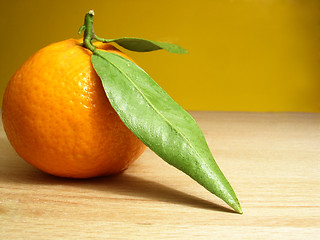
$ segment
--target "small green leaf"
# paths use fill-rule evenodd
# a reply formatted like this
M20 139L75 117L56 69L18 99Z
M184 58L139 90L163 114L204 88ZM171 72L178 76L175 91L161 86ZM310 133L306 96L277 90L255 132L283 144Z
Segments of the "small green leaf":
M164 91L146 72L131 61L112 53L104 52L96 50L91 57L93 66L102 81L104 89L111 104L127 127L144 143L153 151L167 162L187 174L208 190L222 199L236 211L242 213L241 207L231 186L217 165L211 153L201 130L193 118Z
M185 49L175 44L168 43L155 41L148 40L139 38L135 38L127 37L115 39L103 39L96 36L95 38L99 41L106 42L106 43L113 42L114 42L123 47L127 49L132 51L143 52L147 52L162 49L166 50L169 52L179 54L185 54L189 52Z

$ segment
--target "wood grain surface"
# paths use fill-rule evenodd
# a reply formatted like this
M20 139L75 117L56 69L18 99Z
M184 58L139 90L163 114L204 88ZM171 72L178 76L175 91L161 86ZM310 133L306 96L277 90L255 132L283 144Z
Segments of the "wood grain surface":
M223 239L320 239L320 113L252 113L230 112L192 112L203 131L216 160L235 190L242 205L244 215L236 214L222 201L185 175L164 162L148 149L126 172L117 176L80 180L58 178L43 173L23 161L15 152L8 142L1 123L0 132L0 239Z

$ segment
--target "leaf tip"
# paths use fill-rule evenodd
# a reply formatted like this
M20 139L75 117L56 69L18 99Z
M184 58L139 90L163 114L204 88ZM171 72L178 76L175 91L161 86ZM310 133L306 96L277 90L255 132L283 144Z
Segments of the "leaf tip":
M182 54L188 54L189 52L189 51L183 48L182 50Z
M239 202L237 205L233 206L233 208L237 213L242 214L243 214L243 211Z

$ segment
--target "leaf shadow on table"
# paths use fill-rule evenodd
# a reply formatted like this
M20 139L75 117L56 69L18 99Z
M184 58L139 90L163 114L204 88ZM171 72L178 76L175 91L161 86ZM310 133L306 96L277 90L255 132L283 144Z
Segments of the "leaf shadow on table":
M177 204L205 209L234 213L232 210L201 198L194 196L171 187L157 182L140 177L129 174L124 173L114 176L92 179L90 183L89 182L90 187L102 191L112 191L112 192L123 196L127 196L127 198L159 201L173 204Z
M119 195L119 200L124 199L146 201L150 200L182 205L186 206L225 212L234 213L234 211L226 207L222 206L201 198L160 183L143 177L134 175L130 171L107 177L100 177L89 179L72 179L55 177L44 173L28 164L16 155L16 154L12 148L12 154L10 154L10 160L6 159L6 160L0 157L0 183L13 184L39 185L39 190L40 192L42 187L52 186L54 188L63 185L72 188L71 191L75 188L80 188L114 194L113 198ZM111 197L107 193L106 197ZM11 148L11 146L6 147ZM134 167L139 168L139 166Z

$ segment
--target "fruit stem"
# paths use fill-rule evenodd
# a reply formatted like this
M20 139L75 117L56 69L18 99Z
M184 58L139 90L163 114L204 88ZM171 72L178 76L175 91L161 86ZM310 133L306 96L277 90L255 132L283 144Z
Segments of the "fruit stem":
M83 40L84 46L93 52L95 52L95 48L96 49L92 44L92 40L93 40L95 35L94 33L93 26L93 22L94 12L95 11L91 10L85 15L85 19L84 24L80 29L79 31L80 33L83 29L84 31L84 35Z

